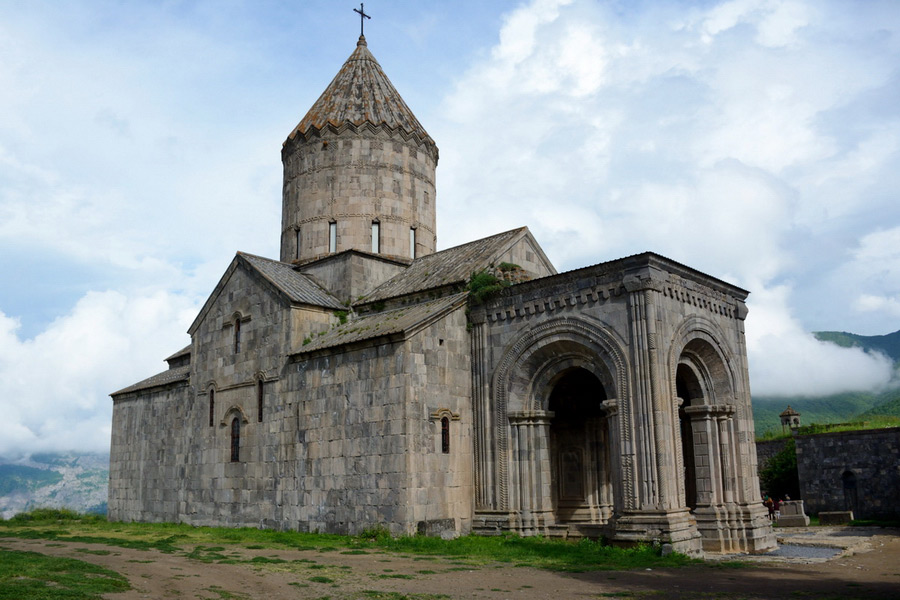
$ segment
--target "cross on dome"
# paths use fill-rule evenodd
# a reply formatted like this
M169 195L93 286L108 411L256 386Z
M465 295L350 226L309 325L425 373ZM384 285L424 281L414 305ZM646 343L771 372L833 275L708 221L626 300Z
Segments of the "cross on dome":
M362 2L358 10L354 8L353 11L360 15L361 28L361 32L359 36L364 37L364 19L371 19L371 16L367 15L364 11L364 6Z

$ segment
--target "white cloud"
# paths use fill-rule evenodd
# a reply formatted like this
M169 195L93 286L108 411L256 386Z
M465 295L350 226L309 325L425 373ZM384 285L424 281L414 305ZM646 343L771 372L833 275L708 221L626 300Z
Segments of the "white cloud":
M0 422L0 455L15 451L66 450L74 449L102 451L108 449L112 406L108 394L165 369L163 358L181 348L189 341L184 332L196 313L197 305L184 297L164 292L131 296L115 291L89 293L76 304L70 313L54 321L45 331L31 339L22 339L18 336L19 322L0 312L0 411L5 416Z
M803 330L798 321L791 316L788 305L790 290L783 286L755 293L748 318L747 335L748 355L751 371L751 390L754 395L824 395L850 391L868 391L880 389L890 383L893 375L893 362L882 354L869 354L858 348L846 348L818 340L811 334Z
M879 312L896 318L900 318L900 297L895 297L879 296L868 294L863 294L858 297L854 306L858 310L864 312Z
M439 50L415 53L399 42L392 56L375 29L368 42L390 76L430 82L412 106L442 148L438 174L439 244L444 247L527 224L562 271L646 250L656 251L751 290L747 329L753 392L814 393L882 385L886 376L882 359L821 344L805 332L812 327L884 334L899 327L900 115L896 64L900 64L900 14L892 1L855 3L826 0L740 0L706 3L619 3L588 0L533 0L490 22L503 23L498 33L471 26L472 14L447 10L429 38L443 37ZM108 440L109 392L163 369L161 359L187 342L183 332L237 249L277 256L280 207L279 144L350 52L355 33L332 64L320 57L335 42L333 32L298 36L282 12L213 2L108 6L35 1L10 9L0 3L0 247L7 250L3 286L15 274L17 287L47 289L47 275L20 262L33 254L65 271L90 270L93 280L35 295L34 306L44 308L50 297L64 312L37 327L32 312L0 314L0 407L9 418L0 423L0 452L5 447L65 448L82 440L103 446ZM416 2L415 23L432 23L427 5ZM439 54L439 74L421 74ZM404 30L405 4L393 14ZM321 11L308 2L295 11ZM478 29L492 39L466 37Z
M873 104L872 98L890 88L899 50L872 36L872 20L848 14L840 3L761 0L739 0L690 9L685 15L666 5L622 13L596 2L532 3L521 6L506 19L497 44L483 61L473 64L444 101L451 124L435 135L442 147L441 198L452 198L452 207L442 206L442 217L456 222L479 221L476 232L456 227L448 244L526 223L563 270L650 249L750 289L751 380L756 393L817 393L876 388L891 376L885 359L820 343L805 331L804 317L831 315L828 328L839 329L846 315L877 307L888 316L898 292L885 287L884 271L894 267L889 242L871 232L873 198L884 211L880 222L900 221L900 211L889 203L887 172L898 169L897 107ZM882 283L865 282L858 291L873 296L859 301L847 297L837 274L850 255L840 240L863 239L853 265L856 280L878 268ZM785 281L821 282L816 310L801 310ZM879 22L880 28L897 28L897 17ZM884 321L883 334L896 328L895 322ZM876 118L866 108L870 103L883 113ZM878 247L878 258L861 258Z

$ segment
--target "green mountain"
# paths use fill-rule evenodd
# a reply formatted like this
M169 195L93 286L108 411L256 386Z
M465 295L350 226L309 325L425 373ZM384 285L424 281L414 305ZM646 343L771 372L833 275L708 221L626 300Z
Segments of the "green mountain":
M756 396L752 398L754 419L757 437L771 431L782 431L779 415L788 405L801 414L801 421L803 425L855 422L863 421L882 416L900 417L900 385L876 392L850 392L824 396ZM879 352L891 358L896 366L900 366L900 331L885 335L865 336L844 332L825 331L812 334L818 339L845 347L858 347L868 352Z
M900 331L885 335L873 336L863 336L845 332L824 331L812 333L818 340L830 342L843 347L859 347L867 351L879 352L889 357L896 363L900 362Z
M757 437L769 431L781 432L782 428L779 415L788 405L801 414L801 424L808 425L814 423L820 424L854 422L863 421L874 416L900 416L900 389L891 389L880 393L866 392L852 392L816 397L802 397L798 396L786 397L758 396L752 398L752 406Z

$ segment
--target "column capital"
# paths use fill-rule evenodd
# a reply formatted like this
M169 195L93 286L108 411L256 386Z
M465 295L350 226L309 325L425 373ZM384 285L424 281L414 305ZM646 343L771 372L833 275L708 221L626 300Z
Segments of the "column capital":
M623 279L623 284L628 292L633 292L643 290L661 290L663 285L666 280L666 273L662 270L649 265L645 265L625 272Z
M523 424L526 425L549 425L551 420L555 417L555 412L551 411L537 410L530 410L526 411L517 411L508 413L508 418L511 423L517 425Z
M723 418L731 416L735 413L735 406L730 404L705 404L696 406L686 406L684 409L687 414L693 416L698 416L706 418Z
M601 406L605 413L609 416L615 416L618 412L618 400L614 398L608 399L601 402Z

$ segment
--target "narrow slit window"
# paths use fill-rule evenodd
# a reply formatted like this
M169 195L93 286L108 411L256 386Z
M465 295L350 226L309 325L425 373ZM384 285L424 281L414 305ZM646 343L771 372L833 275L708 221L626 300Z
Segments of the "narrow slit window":
M238 417L236 417L232 420L231 427L231 462L239 462L240 458L240 421Z
M416 228L410 228L409 237L410 250L409 251L411 258L416 259Z
M443 454L450 454L450 421L448 417L443 417L441 420L441 446Z
M259 379L257 386L257 393L258 415L258 422L263 422L264 393L264 385L263 380Z
M337 225L336 222L329 222L329 252L333 253L336 252Z
M235 319L234 326L234 353L241 353L241 322L240 317Z
M300 259L301 255L301 245L302 239L301 234L301 230L298 226L295 230L295 259Z
M380 222L376 220L372 222L372 253L380 253Z
M214 424L215 404L215 391L211 389L209 391L209 410L208 423L211 428Z

